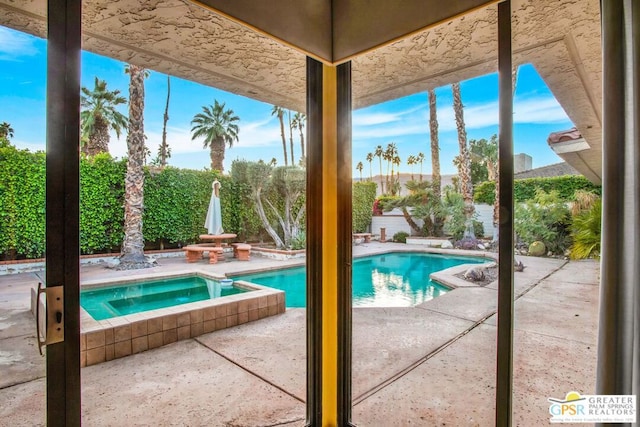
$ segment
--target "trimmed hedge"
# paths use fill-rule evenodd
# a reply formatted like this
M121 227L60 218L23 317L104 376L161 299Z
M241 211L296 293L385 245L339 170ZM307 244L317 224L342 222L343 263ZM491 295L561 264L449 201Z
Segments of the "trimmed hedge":
M554 190L558 191L559 197L563 200L572 200L576 190L585 190L601 195L601 187L592 183L584 176L576 175L569 175L565 176L546 178L532 178L517 180L514 181L514 202L523 202L535 198L537 189L548 193ZM495 182L491 181L485 181L474 188L474 198L475 202L480 203L493 204L495 195Z
M152 168L147 169L145 180L145 209L143 221L143 232L148 245L162 241L176 246L194 242L205 232L204 221L211 194L211 184L216 177L222 182L221 201L225 231L238 234L240 239L250 238L259 232L259 221L248 200L249 190L211 172L180 169L168 167L160 170ZM6 259L43 257L45 250L45 154L41 152L34 153L10 146L0 148L0 258ZM80 162L80 246L82 254L119 252L123 237L125 160L114 160L107 153L88 159L82 158Z
M352 228L355 233L365 232L371 221L373 212L372 209L376 194L377 185L373 182L355 182L352 187Z
M211 194L211 184L216 177L221 183L221 201L223 226L226 232L238 234L238 240L254 240L262 231L262 225L254 209L248 185L235 182L228 177L213 172L182 169L167 167L162 169L149 167L145 173L143 232L147 245L167 244L174 247L194 242L205 232L204 221ZM18 149L12 146L0 147L0 259L37 258L45 255L45 153ZM114 160L108 153L80 159L80 248L82 254L119 252L123 240L124 202L124 179L126 171L126 160ZM377 185L371 181L353 184L353 229L357 232L365 231L371 220Z
M89 159L83 158L80 163L80 249L82 254L90 254L98 252L118 251L124 237L123 225L124 217L124 178L126 171L126 160L115 161L109 154L103 153ZM44 181L45 177L38 177Z
M12 146L2 146L0 150L0 252L9 257L13 258L19 255L25 257L42 257L45 250L45 154L41 152L32 153L27 150L19 150Z

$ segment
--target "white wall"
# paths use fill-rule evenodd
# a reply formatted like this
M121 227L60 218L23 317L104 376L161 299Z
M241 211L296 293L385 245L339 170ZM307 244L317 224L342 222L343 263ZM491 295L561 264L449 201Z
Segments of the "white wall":
M371 233L379 235L382 227L386 228L386 236L387 240L391 239L396 232L403 231L409 233L409 235L416 235L398 209L395 209L387 214L386 212L381 216L372 216ZM485 238L492 238L494 229L493 224L493 206L485 204L475 204L477 216L477 220L482 222L484 227L484 234ZM419 226L422 226L422 220L413 218Z
M483 223L484 229L484 237L489 238L493 237L494 228L493 223L493 205L481 204L475 204L475 211L477 215L477 220Z

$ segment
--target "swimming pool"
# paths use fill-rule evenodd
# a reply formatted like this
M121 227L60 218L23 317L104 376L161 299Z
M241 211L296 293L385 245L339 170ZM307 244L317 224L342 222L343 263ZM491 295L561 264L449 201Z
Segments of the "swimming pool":
M134 283L82 290L80 296L81 306L96 320L100 320L189 303L233 295L250 291L239 287L223 287L219 281L194 275L174 278L170 278Z
M449 289L429 279L431 273L462 264L475 264L487 262L483 259L457 256L407 252L397 252L354 259L352 276L353 306L378 307L404 307L416 305L434 298L448 291ZM233 276L233 280L241 280L285 291L285 304L290 308L306 306L306 275L305 266L253 274Z

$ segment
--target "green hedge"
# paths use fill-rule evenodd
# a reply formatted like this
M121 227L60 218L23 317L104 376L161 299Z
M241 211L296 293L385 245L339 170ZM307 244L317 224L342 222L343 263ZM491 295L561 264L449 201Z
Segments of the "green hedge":
M238 234L238 240L255 240L263 229L253 206L248 185L234 182L228 177L205 171L197 171L169 167L161 169L148 167L145 178L145 209L143 221L143 231L147 244L153 247L163 244L174 246L195 242L204 231L204 221L211 193L211 183L216 178L222 183L221 196L222 218L225 231ZM7 146L0 148L0 259L37 258L45 255L45 154ZM82 254L119 252L123 237L125 160L115 160L106 153L89 159L83 157L80 162L80 246ZM371 182L361 182L353 185L353 230L359 232L365 231L371 220L377 185Z
M0 252L11 258L18 256L25 257L40 257L45 253L45 156L43 152L32 153L27 150L19 150L12 146L3 146L0 150Z
M538 189L548 193L554 190L558 191L559 197L563 200L572 200L574 196L575 191L580 189L592 192L601 195L601 187L592 183L584 176L576 175L569 175L565 176L546 178L532 178L517 180L514 181L514 202L523 202L534 198ZM474 188L474 198L475 202L479 203L494 204L495 183L491 181L485 181Z
M143 233L148 244L154 245L159 242L168 243L174 246L195 242L204 231L204 221L211 193L211 183L217 177L222 183L221 198L223 226L227 232L236 233L240 239L250 239L260 232L259 221L249 202L249 190L211 172L180 169L168 167L163 169L147 169L145 180L145 211L143 221ZM45 249L45 154L41 152L34 153L9 146L0 148L0 259L27 258L43 257ZM88 159L82 158L80 164L80 246L82 254L119 252L123 237L125 160L114 160L107 153Z
M119 251L120 246L124 236L123 226L124 216L124 178L126 171L126 160L114 161L109 154L100 154L90 159L82 159L80 163L80 245L81 253L88 254L99 252Z
M372 182L357 182L353 184L352 191L352 227L354 232L365 232L371 222L373 205L375 198L377 185Z

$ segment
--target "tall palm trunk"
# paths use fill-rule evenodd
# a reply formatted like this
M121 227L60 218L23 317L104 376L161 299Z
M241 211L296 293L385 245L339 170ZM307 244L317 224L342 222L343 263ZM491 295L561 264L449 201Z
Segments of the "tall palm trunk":
M382 158L383 157L379 156L380 170L380 182L381 194L383 195L385 194L383 181L382 168Z
M163 121L162 140L160 150L160 166L167 166L168 150L167 137L167 133L166 129L169 118L168 112L170 99L170 77L171 76L167 75L167 95L164 113L163 117Z
M152 266L144 255L144 238L142 233L143 223L144 177L143 165L145 153L144 121L143 117L144 103L144 88L145 68L129 64L130 84L129 113L129 131L127 139L128 153L128 160L125 181L125 197L124 230L125 234L123 242L119 268L124 269L143 268Z
M293 130L293 128L291 118L291 112L292 111L288 110L288 121L290 133L290 145L291 165L293 166L295 165L294 152Z
M108 153L109 151L108 146L110 138L109 133L109 125L100 115L95 118L94 130L93 134L89 138L89 143L87 144L86 153L90 156L95 156L95 155L103 152Z
M281 135L283 147L284 158L285 166L288 166L288 161L287 150L285 132L284 128L283 113L281 110L278 114L278 118L280 123Z
M303 132L304 126L301 120L298 124L298 127L300 135L301 153L301 159L304 161L306 158L304 140L304 130Z
M430 141L432 170L432 185L434 196L439 199L441 196L441 175L440 170L439 149L438 126L436 103L436 95L434 90L428 90L430 118L429 120L430 130Z
M432 179L433 197L440 202L441 196L441 178L439 152L439 143L438 128L437 111L435 90L431 89L428 92L430 119L429 117L430 135L431 161L432 163ZM433 219L433 228L435 237L443 234L444 223L444 219L440 214L436 212Z
M472 216L475 210L473 202L471 183L471 167L470 154L467 145L467 138L463 112L463 105L461 99L460 84L455 82L452 86L454 114L457 128L460 154L459 172L461 192L465 203L466 228L464 237L475 238L472 221Z
M211 169L216 170L223 172L223 162L225 155L225 143L224 138L219 136L213 140L210 144Z

